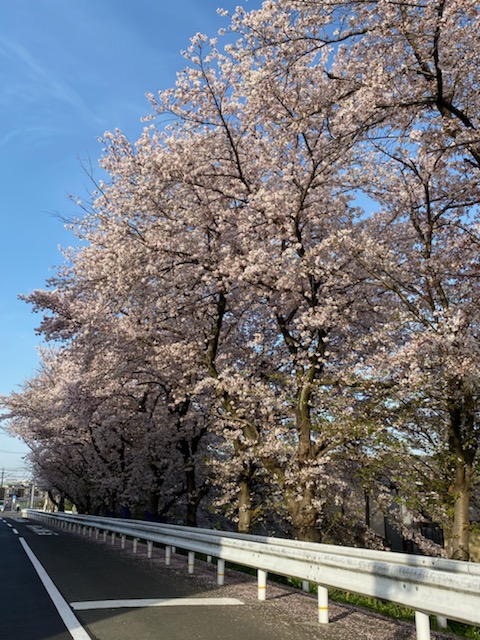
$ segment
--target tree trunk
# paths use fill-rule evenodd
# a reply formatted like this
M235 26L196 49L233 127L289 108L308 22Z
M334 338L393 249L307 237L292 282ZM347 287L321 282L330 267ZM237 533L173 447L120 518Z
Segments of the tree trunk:
M301 378L298 391L296 413L296 427L298 438L297 456L299 471L304 467L308 468L309 464L315 459L318 453L317 448L312 441L311 435L312 431L310 402L312 394L312 384L318 372L317 364L315 360L310 366L308 370ZM314 488L306 482L300 482L292 493L289 489L286 498L286 505L291 517L297 539L305 541L316 542L321 542L321 534L318 524L318 510L314 507L315 492Z
M152 490L149 495L148 507L148 511L152 519L154 520L158 519L158 510L160 497L159 492L160 491Z
M186 509L186 526L197 527L197 513L199 504L206 492L205 486L200 492L197 488L195 454L197 453L199 444L206 431L202 429L197 435L189 440L181 440L177 446L181 453L183 458L187 504Z
M195 467L193 458L191 458L185 462L185 468L187 504L186 522L186 526L197 527L197 509L198 503L196 497L196 490Z
M469 543L470 539L470 505L473 470L473 465L477 450L477 437L475 427L475 406L473 395L464 388L461 381L451 381L450 393L448 405L450 422L449 427L449 449L455 464L455 474L450 490L453 497L453 517L448 546L448 556L454 559L466 561L470 559Z
M469 543L470 537L470 512L469 514L472 469L470 464L458 460L455 472L455 482L452 488L454 496L453 519L450 538L448 544L448 555L453 559L467 561L470 559Z
M310 487L304 487L301 493L301 498L299 501L297 491L287 497L286 501L286 505L291 518L295 533L296 539L304 541L315 542L321 542L322 538L320 529L318 525L318 514L313 504L314 492Z
M248 534L251 532L252 522L251 497L251 490L250 485L251 479L245 475L240 479L239 486L238 511L238 532L241 533Z

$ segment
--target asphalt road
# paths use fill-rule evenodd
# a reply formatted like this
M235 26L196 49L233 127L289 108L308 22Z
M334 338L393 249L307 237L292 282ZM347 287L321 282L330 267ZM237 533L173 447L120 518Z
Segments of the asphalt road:
M71 636L66 630L65 626L42 583L20 543L17 524L14 520L2 518L0 522L0 639L5 640L71 640Z
M153 569L145 562L106 543L100 544L62 530L41 526L36 522L6 515L0 519L0 640L9 640L191 640L305 640L328 636L318 633L318 625L299 627L268 613L268 605L260 603L254 605L221 601L222 590L216 587L214 578L209 587L202 586L189 575L166 567ZM53 580L54 597L70 628L69 632L27 553L45 574L42 581ZM160 601L163 606L150 606Z

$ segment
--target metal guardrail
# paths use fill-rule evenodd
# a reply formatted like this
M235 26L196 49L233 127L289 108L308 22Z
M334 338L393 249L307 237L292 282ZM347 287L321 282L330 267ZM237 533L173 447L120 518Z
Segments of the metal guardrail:
M77 528L103 535L121 535L123 547L127 536L134 540L134 551L139 540L145 540L150 555L154 543L165 545L165 563L170 564L172 549L179 548L188 552L188 571L193 574L195 552L217 558L217 584L224 584L225 560L257 570L259 600L266 600L266 583L268 572L300 579L318 586L319 623L328 623L328 588L335 588L389 601L414 609L418 640L430 640L430 615L480 626L480 566L471 563L412 555L312 543L204 529L199 529L140 521L28 510L23 510L23 516L67 528Z

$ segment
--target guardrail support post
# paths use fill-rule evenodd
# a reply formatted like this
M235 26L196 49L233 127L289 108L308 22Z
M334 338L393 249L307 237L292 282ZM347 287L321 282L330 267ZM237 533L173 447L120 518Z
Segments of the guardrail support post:
M324 624L329 624L329 617L328 594L328 589L321 585L317 585L318 595L318 619L319 623Z
M167 546L169 545L165 546L165 563L168 567L171 563L171 553L172 549L171 546Z
M103 532L103 541L106 542L107 538L108 532L109 531L105 530Z
M415 615L416 633L417 640L430 640L431 636L430 631L430 624L429 615L423 612L415 611Z
M266 571L258 569L257 571L258 589L258 600L262 601L266 601L266 589L267 577L268 573Z
M117 533L113 532L111 534L111 541L112 545L115 545L116 534Z
M217 562L217 585L222 586L224 585L225 573L225 560L219 558Z
M148 540L147 543L147 556L148 558L152 558L153 546L153 541Z
M193 574L194 572L194 566L195 556L195 552L191 551L188 551L188 572L189 574Z
M126 536L124 533L121 537L121 548L124 549L125 549L126 540Z
M302 590L307 593L309 593L310 589L310 584L308 580L302 580Z
M100 531L97 527L95 530L95 539L98 539L99 537Z
M139 539L138 538L134 538L133 541L133 553L135 554L137 553L138 543Z
M448 621L446 617L442 616L436 616L438 626L442 629L446 629L448 625Z

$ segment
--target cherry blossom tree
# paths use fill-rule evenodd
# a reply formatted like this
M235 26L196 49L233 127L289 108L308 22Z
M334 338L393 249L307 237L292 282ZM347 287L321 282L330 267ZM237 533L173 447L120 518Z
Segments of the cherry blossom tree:
M261 59L266 71L262 73L254 56L221 54L214 43L198 35L187 54L191 65L180 77L175 88L151 100L158 115L168 114L176 119L166 143L171 151L181 152L177 174L196 197L193 201L184 195L182 202L192 203L187 214L191 220L193 207L201 204L210 217L209 237L221 238L216 258L217 322L207 349L207 366L222 401L223 426L230 425L236 456L243 456L246 471L256 458L280 488L298 537L318 540L323 497L329 482L324 471L329 452L369 431L355 415L355 406L364 405L352 395L348 418L328 422L338 410L333 398L344 404L345 398L331 391L344 375L348 380L355 332L363 331L372 309L359 294L361 282L353 260L339 249L338 235L355 228L355 210L340 179L351 161L351 142L336 141L329 130L335 99L326 76L322 101L315 97L315 105L305 88L320 77L325 61L304 60L303 66L280 78L272 77L271 71L278 63L277 54ZM225 314L230 314L229 343L223 338ZM243 515L248 520L248 488L244 486ZM248 355L239 355L239 344ZM266 408L260 410L260 395ZM194 154L189 162L186 152Z
M104 490L121 501L150 484L157 499L186 492L188 521L194 525L199 504L216 478L222 504L235 504L240 531L250 531L253 522L277 504L299 538L317 540L338 534L336 513L353 497L348 487L365 481L364 453L387 445L410 455L412 467L440 465L446 488L437 490L438 515L449 529L450 556L468 559L469 504L477 466L478 398L478 269L479 73L476 61L479 12L473 0L435 0L424 5L393 1L322 0L267 0L258 11L237 10L230 22L238 40L194 36L185 55L187 65L172 88L150 97L153 112L140 138L133 144L119 131L104 134L101 165L107 176L73 229L84 244L68 258L48 292L35 292L28 300L45 315L40 331L65 345L66 360L82 381L82 424L98 464L124 483ZM178 461L183 469L183 481L169 476ZM142 485L142 469L150 469Z
M344 176L345 182L370 197L366 218L380 205L382 210L368 223L363 247L355 236L349 246L374 282L389 293L382 298L396 308L387 329L377 324L378 336L384 331L392 340L396 377L404 373L415 393L411 398L423 397L429 408L416 413L415 420L424 434L430 433L429 458L441 460L448 480L443 505L451 515L443 519L450 535L450 555L468 560L469 498L477 455L478 425L476 402L478 385L475 380L477 289L479 131L479 70L477 58L480 12L474 1L440 0L428 3L331 1L317 2L265 2L261 10L247 13L238 9L232 23L261 63L276 51L283 64L270 69L271 75L287 77L311 55L325 60L318 88L309 92L321 100L324 77L335 87L335 116L330 123L337 138L354 143L357 169ZM382 349L377 354L377 363L386 355ZM405 418L405 428L413 420Z
M346 3L342 2L305 3L305 12L299 3L285 3L286 10L300 7L301 21L308 31L311 48L333 46L338 55L327 74L351 93L344 103L344 117L350 131L356 132L364 158L360 165L366 179L363 190L383 207L379 215L373 218L361 259L378 283L394 296L386 296L398 310L389 330L396 335L395 357L390 361L413 393L410 397L417 405L416 420L430 435L429 455L438 458L448 479L443 501L448 517L444 519L450 539L450 556L468 560L469 506L478 448L478 389L477 366L478 262L479 80L477 58L480 14L477 3L441 0L424 5L389 2ZM325 26L323 37L313 32L315 15L322 14L321 24Z

